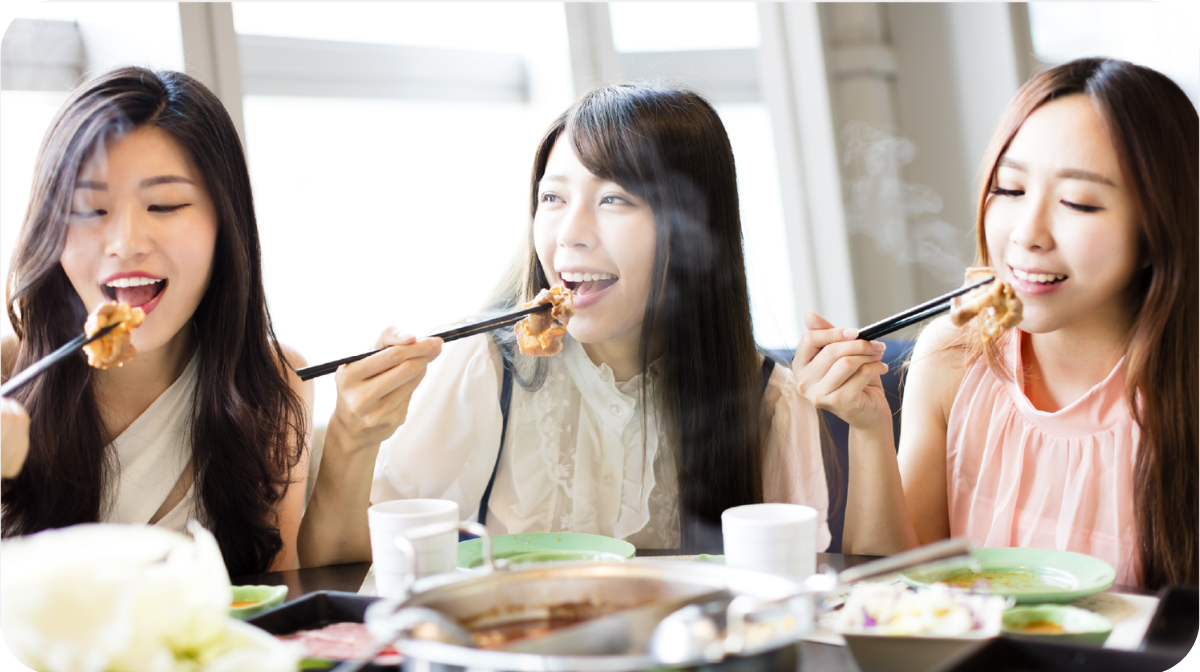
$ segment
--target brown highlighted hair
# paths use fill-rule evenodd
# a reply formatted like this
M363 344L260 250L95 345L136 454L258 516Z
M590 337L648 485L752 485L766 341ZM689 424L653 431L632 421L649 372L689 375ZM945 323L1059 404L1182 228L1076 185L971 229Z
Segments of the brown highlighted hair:
M982 265L989 265L983 220L998 163L1025 120L1045 103L1070 95L1088 95L1108 129L1138 208L1139 252L1146 267L1132 280L1138 296L1136 312L1126 343L1126 398L1141 431L1134 474L1134 508L1143 586L1153 589L1165 584L1196 584L1198 567L1198 469L1197 418L1200 328L1198 324L1198 227L1198 119L1196 110L1177 84L1152 69L1117 60L1093 58L1076 60L1050 69L1032 78L1011 100L985 156L977 212L978 257ZM969 350L986 357L993 369L1001 373L997 343L972 342Z
M187 328L195 328L200 346L191 436L195 491L204 513L203 523L215 534L231 575L266 572L283 546L274 510L304 449L308 420L303 402L290 388L282 366L286 360L272 330L262 280L259 241L247 166L235 127L218 98L198 81L182 73L122 67L82 84L61 107L43 141L39 152L30 202L14 253L7 284L7 313L20 342L12 370L23 370L79 333L88 312L58 262L66 239L70 201L77 174L90 151L134 129L148 126L164 131L189 152L213 200L219 224L210 283ZM3 536L7 537L97 520L117 469L92 388L92 370L81 355L54 368L15 394L31 415L29 455L23 469L4 494Z

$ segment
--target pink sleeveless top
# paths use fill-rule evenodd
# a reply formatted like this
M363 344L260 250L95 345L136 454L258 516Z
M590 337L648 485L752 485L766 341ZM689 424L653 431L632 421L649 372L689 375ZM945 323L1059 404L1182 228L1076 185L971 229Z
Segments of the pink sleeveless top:
M948 506L951 536L966 536L981 547L1030 547L1078 552L1100 558L1116 568L1118 584L1140 586L1140 567L1135 545L1135 524L1133 514L1133 472L1140 431L1123 396L1124 364L1121 360L1107 378L1073 403L1053 413L1036 410L1024 394L1019 338L1009 338L1004 350L1006 363L1016 361L1014 380L1002 380L991 371L982 357L970 365L953 403L948 422L947 453Z

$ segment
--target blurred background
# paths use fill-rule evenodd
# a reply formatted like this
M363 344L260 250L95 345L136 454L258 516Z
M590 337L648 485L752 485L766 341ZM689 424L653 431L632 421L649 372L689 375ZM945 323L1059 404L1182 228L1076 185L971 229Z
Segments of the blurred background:
M693 86L715 103L735 147L756 336L764 348L795 348L806 310L816 310L841 326L864 325L957 286L974 253L974 204L978 164L1005 102L1036 69L1084 56L1112 56L1151 66L1172 77L1196 103L1200 94L1200 14L1193 3L566 3L7 3L0 69L0 267L4 275L28 201L36 151L50 119L73 85L90 74L126 64L185 70L208 84L223 100L243 136L255 192L270 307L279 337L315 363L365 351L388 324L422 335L479 310L528 227L528 180L534 149L545 127L582 92L604 82L647 79ZM334 408L335 388L329 376L318 380L316 424L322 426Z

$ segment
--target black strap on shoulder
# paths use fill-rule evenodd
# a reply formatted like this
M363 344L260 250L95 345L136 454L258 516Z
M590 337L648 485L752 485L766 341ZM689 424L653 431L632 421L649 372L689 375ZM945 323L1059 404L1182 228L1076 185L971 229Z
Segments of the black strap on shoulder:
M769 355L764 355L761 374L762 378L762 390L765 395L771 376L776 365L776 361Z
M503 365L500 405L502 416L502 430L495 464L481 500L477 519L479 524L486 525L488 505L499 467L506 434L512 394L513 372L510 364L507 358L502 357Z

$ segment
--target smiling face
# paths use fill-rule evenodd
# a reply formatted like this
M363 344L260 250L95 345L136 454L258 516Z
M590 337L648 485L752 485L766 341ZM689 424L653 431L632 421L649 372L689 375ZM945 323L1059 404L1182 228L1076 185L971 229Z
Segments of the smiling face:
M1027 118L998 163L984 218L988 254L1001 279L1011 284L1025 304L1021 329L1030 333L1047 333L1062 329L1126 329L1132 318L1134 300L1129 291L1134 274L1139 270L1137 208L1119 162L1117 151L1089 97L1073 95L1046 103Z
M538 185L538 204L534 219L534 240L537 253L546 275L552 282L565 284L575 292L575 315L567 326L571 336L584 344L612 343L637 344L648 298L655 257L656 229L654 213L646 202L618 184L595 176L582 164L565 138L560 136L550 152L544 173Z
M164 131L151 127L142 127L106 143L86 160L75 181L65 247L60 257L61 265L89 312L101 303L117 299L146 311L146 322L132 333L132 342L140 353L152 352L183 332L209 285L218 226L214 205L200 175L187 152Z

